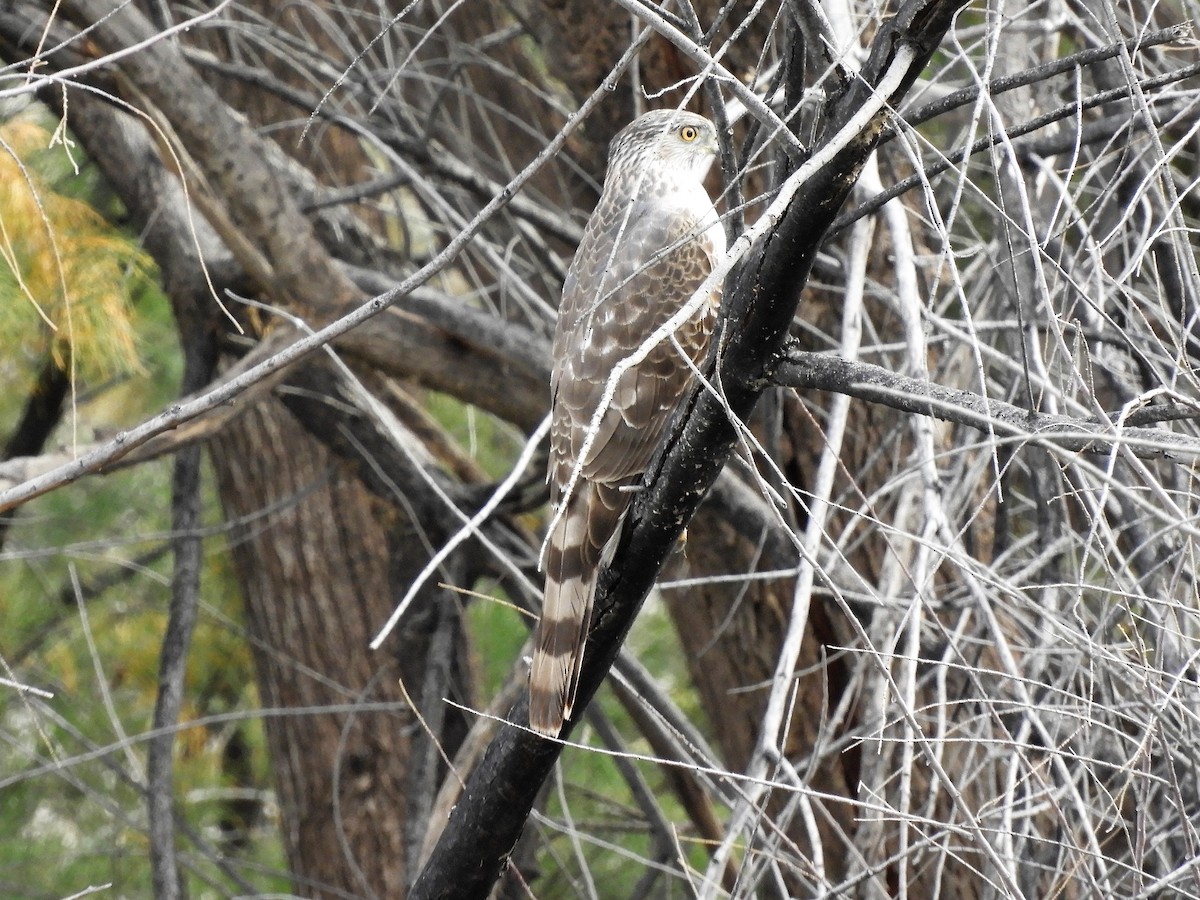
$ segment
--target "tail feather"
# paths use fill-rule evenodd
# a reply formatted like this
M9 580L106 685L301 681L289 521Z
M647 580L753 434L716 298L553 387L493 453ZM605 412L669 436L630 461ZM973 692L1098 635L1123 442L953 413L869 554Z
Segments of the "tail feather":
M564 721L572 714L594 600L598 570L607 555L606 549L617 532L624 509L624 499L614 487L580 479L551 535L547 552L544 603L536 640L530 676L529 724L532 729L551 737L558 736Z

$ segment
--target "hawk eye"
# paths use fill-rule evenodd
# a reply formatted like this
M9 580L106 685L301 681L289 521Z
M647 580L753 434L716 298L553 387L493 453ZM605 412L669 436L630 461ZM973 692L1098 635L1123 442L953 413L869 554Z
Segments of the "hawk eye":
M699 135L699 131L697 127L689 125L680 128L679 133L682 140L689 143L695 141Z

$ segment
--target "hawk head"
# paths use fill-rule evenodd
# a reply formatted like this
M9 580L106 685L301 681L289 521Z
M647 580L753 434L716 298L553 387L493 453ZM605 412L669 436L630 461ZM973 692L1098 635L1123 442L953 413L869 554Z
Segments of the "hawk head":
M709 120L697 114L679 110L665 109L649 112L637 118L616 135L610 144L607 178L624 177L630 166L642 169L647 167L660 168L671 174L702 181L719 151L715 128Z

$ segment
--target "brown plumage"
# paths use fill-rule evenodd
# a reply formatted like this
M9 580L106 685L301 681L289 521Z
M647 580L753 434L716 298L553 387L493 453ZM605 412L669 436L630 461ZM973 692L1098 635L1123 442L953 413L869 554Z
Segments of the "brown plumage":
M530 675L530 727L555 737L572 711L599 570L610 560L631 495L621 488L636 484L655 452L675 408L693 375L671 340L662 341L639 363L626 370L587 450L578 479L568 493L571 477L613 370L689 300L724 252L724 234L702 181L717 151L715 130L708 120L690 113L662 109L639 117L613 139L603 193L588 223L565 282L553 348L551 449L549 476L552 506L563 510L553 519L547 547L544 603ZM712 330L718 293L674 335L692 361L701 362Z

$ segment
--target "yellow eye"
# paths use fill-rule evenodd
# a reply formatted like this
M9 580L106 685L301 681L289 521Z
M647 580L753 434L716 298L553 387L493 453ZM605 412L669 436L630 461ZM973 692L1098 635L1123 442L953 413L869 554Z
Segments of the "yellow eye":
M680 127L679 134L682 140L689 143L695 141L699 136L699 131L697 127L690 125Z

